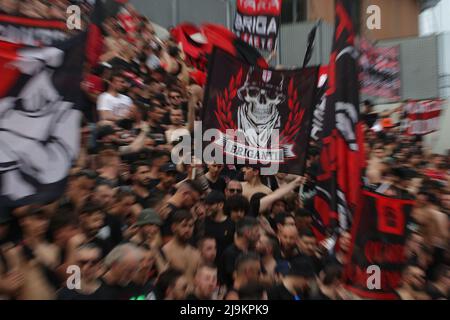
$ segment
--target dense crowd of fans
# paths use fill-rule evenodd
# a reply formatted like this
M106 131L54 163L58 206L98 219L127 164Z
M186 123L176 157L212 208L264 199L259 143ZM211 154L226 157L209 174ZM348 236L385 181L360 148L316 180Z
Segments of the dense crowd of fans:
M203 90L193 68L184 61L182 51L172 39L159 40L147 18L135 17L139 22L135 34L127 34L116 18L108 19L103 26L106 33L105 48L98 64L88 70L81 86L86 97L80 156L71 171L63 197L56 202L17 208L0 216L0 299L132 299L145 300L182 299L200 300L321 299L358 299L342 287L342 274L351 241L350 230L341 230L335 246L317 240L312 218L315 177L318 169L319 146L311 145L305 177L298 177L280 173L271 177L262 176L257 166L239 167L214 163L202 164L197 158L185 164L172 164L170 152L183 137L190 134L202 108ZM447 299L450 286L448 263L448 215L450 211L449 156L431 154L420 138L405 135L401 126L384 121L390 114L378 114L367 101L363 110L367 164L365 180L368 188L389 195L416 200L406 246L407 264L403 272L398 294L400 299ZM55 12L49 6L33 13L44 17ZM19 1L2 0L2 9L6 10ZM80 284L76 281L74 265L81 270ZM378 123L390 123L377 130L371 130Z

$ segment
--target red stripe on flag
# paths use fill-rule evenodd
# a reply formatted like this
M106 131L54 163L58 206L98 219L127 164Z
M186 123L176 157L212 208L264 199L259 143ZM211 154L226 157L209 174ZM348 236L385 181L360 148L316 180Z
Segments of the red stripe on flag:
M38 28L46 28L66 30L67 26L65 22L60 21L56 20L47 20L37 19L22 17L12 16L0 14L0 23L7 23Z
M242 14L255 16L260 15L268 15L279 16L281 13L281 6L282 0L256 0L252 1L244 0L237 0L237 5L236 3L237 11Z
M0 87L0 97L4 97L14 84L15 84L21 73L17 68L11 65L11 61L12 62L17 59L17 50L23 46L22 45L1 41L0 42L0 72L1 76Z
M411 120L427 120L436 118L440 117L441 113L441 110L434 110L436 111L432 111L421 113L410 113L407 117Z

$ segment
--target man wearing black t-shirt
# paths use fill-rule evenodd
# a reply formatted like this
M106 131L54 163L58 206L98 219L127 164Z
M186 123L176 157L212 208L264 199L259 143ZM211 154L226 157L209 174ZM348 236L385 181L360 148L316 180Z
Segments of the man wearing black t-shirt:
M154 139L157 144L164 144L165 142L165 134L164 136L165 130L161 127L161 122L166 112L162 106L157 102L152 100L151 103L148 113L148 122L150 129L150 133ZM159 136L161 140L157 140Z
M236 224L236 229L233 243L223 253L221 258L220 271L221 283L225 284L230 288L233 284L233 273L235 270L235 262L240 255L254 249L260 237L259 224L257 220L252 217L245 217Z
M132 189L136 196L136 202L144 209L150 206L151 195L148 188L149 184L151 180L150 172L150 164L142 161L138 161L131 166L130 172L132 176Z
M105 214L102 210L102 207L97 203L93 201L87 201L80 210L79 219L79 225L82 232L86 238L88 244L89 243L94 244L100 248L102 253L102 257L106 256L109 253L113 246L113 243L112 243L103 237L99 236L99 232L105 225Z
M210 236L216 239L217 251L217 257L219 258L227 247L233 243L234 236L235 226L231 219L224 214L223 208L224 208L225 197L222 192L213 191L207 195L205 202L209 215L205 220L205 236ZM216 264L218 264L218 259L216 259Z
M165 199L165 197L172 194L176 180L177 172L176 165L172 163L166 163L165 165L161 166L159 174L158 184L150 190L150 198L148 202L150 207L155 207Z
M269 289L267 293L269 300L303 300L308 299L307 291L309 287L309 283L314 277L314 268L308 258L296 258L289 263L289 270L282 278L281 283L276 285Z
M205 175L206 179L208 180L209 186L212 190L215 190L224 193L226 187L226 183L224 179L220 176L220 174L223 168L223 164L211 163L213 164L208 164L208 171Z
M172 219L175 212L181 209L189 210L193 205L199 201L202 190L200 186L196 182L188 180L182 183L178 188L175 194L167 200L167 202L160 208L159 213L163 220L163 224L161 228L161 233L163 237L163 242L167 242L171 238L173 234L171 226L172 224Z
M79 287L72 288L64 287L58 293L58 300L99 300L108 299L108 293L105 289L105 285L99 280L98 275L100 267L101 257L101 252L99 248L93 245L89 244L77 248L76 255L76 261L75 265L79 267L81 272L80 277Z

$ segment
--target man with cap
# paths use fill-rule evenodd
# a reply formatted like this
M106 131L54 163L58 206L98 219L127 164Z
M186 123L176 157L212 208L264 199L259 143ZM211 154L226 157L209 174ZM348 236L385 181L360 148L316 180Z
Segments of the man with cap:
M309 287L309 282L314 279L315 275L313 266L309 260L305 258L296 258L289 263L288 268L282 276L281 282L268 290L268 296L269 300L303 300L308 299L307 291Z
M156 206L159 203L165 198L173 193L174 186L176 182L177 173L178 173L176 165L171 162L169 162L160 167L158 176L159 182L154 188L150 189L150 198L148 201L149 206L152 207Z
M151 251L156 261L157 270L161 271L166 267L166 261L164 255L161 250L162 243L160 231L160 228L162 224L162 220L155 210L149 208L143 210L139 216L135 225L138 229L136 235L129 240L136 245L145 247Z
M225 197L223 193L214 190L208 194L205 199L205 203L207 207L207 217L205 220L205 235L216 239L217 251L217 259L221 257L224 250L233 243L235 227L234 223L229 217L225 215L224 210Z
M149 247L160 246L161 242L160 233L160 228L162 224L162 220L155 210L150 208L142 210L135 224L138 229L136 235L131 238L129 241L139 246L146 245Z

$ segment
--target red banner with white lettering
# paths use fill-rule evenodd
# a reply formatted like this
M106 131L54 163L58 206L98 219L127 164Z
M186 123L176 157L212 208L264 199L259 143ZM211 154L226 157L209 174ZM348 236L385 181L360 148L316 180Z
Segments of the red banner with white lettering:
M406 262L405 250L406 231L414 201L394 198L368 191L363 191L364 201L363 209L355 214L352 230L352 244L350 250L350 261L346 268L344 276L346 288L350 291L363 298L389 300L398 298L395 290L400 284L402 270Z
M238 37L255 48L268 51L274 50L278 36L281 19L281 10L282 0L237 0L236 9L237 7L234 25L234 31Z

